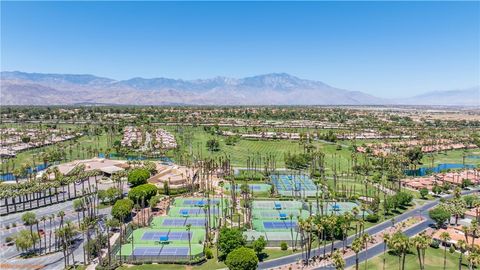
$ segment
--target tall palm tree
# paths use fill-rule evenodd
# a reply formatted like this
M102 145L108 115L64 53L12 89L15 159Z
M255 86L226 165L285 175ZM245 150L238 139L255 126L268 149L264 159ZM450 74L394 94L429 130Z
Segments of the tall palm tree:
M383 265L382 269L385 270L386 257L384 256L386 255L387 243L389 242L390 238L390 234L386 233L384 233L383 236L384 249L383 250Z
M462 268L462 263L464 254L466 251L468 247L468 243L467 242L463 240L458 240L456 244L457 248L460 250L459 265L459 270L463 269Z
M358 270L359 270L359 259L358 255L361 250L363 245L362 240L361 238L355 238L352 243L352 249L355 253L355 269Z
M333 253L332 257L332 261L334 265L337 270L342 270L345 268L346 264L344 259L342 255L339 250L337 250Z
M427 249L430 243L429 242L424 234L420 234L412 238L412 244L416 249L419 262L420 269L423 270L425 266L425 262L422 255L425 249Z
M369 268L368 267L368 244L372 239L372 238L368 233L364 233L362 236L362 242L365 247L365 259L366 257L365 264L365 269Z
M444 256L443 269L445 270L446 268L446 263L447 245L447 240L448 242L451 238L449 233L445 231L440 234L440 239L442 240L444 247Z
M191 236L190 238L191 234L190 236L191 231L190 233L191 229L191 224L187 224L186 227L186 229L188 233L189 249L189 257L190 261L192 260L191 253Z
M469 264L469 270L473 270L475 266L476 266L480 265L480 250L478 249L472 249L467 257L467 260Z

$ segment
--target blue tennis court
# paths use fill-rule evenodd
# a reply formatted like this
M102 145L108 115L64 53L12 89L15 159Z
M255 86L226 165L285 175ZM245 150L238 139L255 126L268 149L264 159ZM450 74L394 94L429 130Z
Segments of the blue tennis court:
M205 205L207 204L207 200L187 200L189 199L183 201L184 206L185 205ZM220 200L216 199L211 199L210 202L210 204L216 204L220 203Z
M177 226L181 227L182 226L187 226L185 225L190 224L193 226L197 227L202 227L206 225L205 223L205 219L165 219L162 224L164 226Z
M136 247L133 252L134 257L135 256L187 256L189 253L189 248L187 247Z
M196 208L189 208L187 209L180 209L179 212L182 215L203 215L205 214L205 210L204 209ZM213 209L212 207L210 210L211 215L212 214L217 214L219 213L219 209L217 208ZM208 214L208 209L207 212Z
M314 196L317 190L317 188L313 181L306 175L272 175L270 177L272 182L275 186L279 193L286 196L292 195L292 192L301 192L308 196Z
M164 241L181 240L187 240L192 237L192 233L186 232L166 232L157 231L153 232L145 232L142 237L143 238L140 239L149 241L147 240L157 241L161 239L161 238L166 240ZM166 237L167 239L164 238Z
M280 221L264 221L263 224L265 229L285 229L296 228L297 226L297 222L295 221L289 222L291 221L284 221L286 222Z

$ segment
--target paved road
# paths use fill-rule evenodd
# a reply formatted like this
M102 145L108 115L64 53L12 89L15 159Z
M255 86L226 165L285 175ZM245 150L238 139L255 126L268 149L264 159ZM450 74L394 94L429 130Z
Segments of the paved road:
M60 251L53 254L27 259L23 259L19 257L20 253L16 248L15 245L7 246L5 244L6 237L15 235L15 234L24 229L29 229L22 224L21 217L24 213L16 213L2 217L0 223L1 226L0 231L0 264L2 264L2 269L33 269L36 267L44 267L44 269L62 269L64 264L63 259L63 253ZM65 212L64 222L69 220L77 224L77 214L73 209L73 200L40 208L33 211L36 215L38 219L44 216L48 216L52 214L56 214L61 211ZM77 262L83 262L83 242L84 244L81 233L75 243L74 255ZM109 208L100 209L98 214L108 216L111 210L110 206ZM58 227L60 222L57 217L52 223L52 227ZM12 223L16 223L17 227L6 229L6 224L11 225ZM46 226L46 232L48 233L50 229L50 224L47 219ZM43 222L39 222L39 228L43 230Z
M413 209L395 217L395 221L396 223L404 221L410 217L419 216L426 217L425 221L411 228L405 232L408 236L412 236L428 228L433 222L428 216L428 210L436 205L440 202L440 198L427 203L417 208ZM302 259L302 254L300 253L260 263L258 269L269 269L296 262ZM364 251L359 254L359 261L362 262L368 257L369 259L374 257L383 252L383 245L378 245L369 250L366 255ZM364 230L365 232L371 235L379 233L392 226L392 222L389 220ZM355 265L355 256L346 260L346 268ZM316 249L312 249L312 254L323 254L323 247ZM334 249L339 249L343 246L341 241L336 241L334 244ZM351 245L355 237L354 235L347 238L347 245ZM462 195L472 194L479 191L477 190L479 189L462 192ZM335 269L331 266L324 266L316 269ZM327 253L331 251L330 245L327 245L326 250ZM446 199L452 197L450 194Z

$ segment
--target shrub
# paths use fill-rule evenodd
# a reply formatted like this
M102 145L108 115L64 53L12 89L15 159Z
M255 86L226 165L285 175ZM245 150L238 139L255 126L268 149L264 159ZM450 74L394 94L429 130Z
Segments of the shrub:
M15 222L13 224L12 222L12 227L16 227L17 226Z
M432 240L430 244L431 247L437 249L439 248L440 244L437 240Z
M142 184L131 189L128 193L128 198L137 203L141 203L142 199L143 199L146 204L150 199L151 198L157 194L157 188L155 185L151 184Z
M241 247L234 250L228 254L225 263L230 270L256 270L258 265L258 259L255 253L251 248Z
M15 239L13 237L9 236L8 237L7 236L5 240L7 244L8 243L9 243L13 241Z
M111 212L112 216L120 220L120 221L124 221L121 219L124 218L130 215L134 205L132 201L129 199L121 199L116 201L116 202L112 208Z
M421 197L421 198L425 199L427 197L428 193L428 189L427 188L423 188L419 190Z
M150 177L150 173L147 169L141 168L137 168L129 172L128 177L128 181L133 187L147 183L147 179Z
M366 221L373 223L375 223L379 221L379 216L376 214L370 214L366 216Z
M288 244L285 242L281 242L280 246L281 250L283 250L284 251L288 249Z
M244 246L246 243L245 239L242 233L239 229L223 227L220 231L219 237L218 238L218 242L219 250L225 255L229 254L231 252L235 249L239 247Z
M205 248L205 255L207 259L212 259L213 257L213 253L211 249L209 248Z

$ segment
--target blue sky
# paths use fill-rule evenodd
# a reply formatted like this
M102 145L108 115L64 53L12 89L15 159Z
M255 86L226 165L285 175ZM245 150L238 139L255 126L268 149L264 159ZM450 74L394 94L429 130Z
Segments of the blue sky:
M137 77L162 77L190 79L220 76L241 77L274 72L285 72L302 78L319 80L336 87L361 91L383 97L409 96L428 91L468 88L480 84L480 2L474 2L85 2L9 2L1 1L1 69L34 72L69 73L86 73L118 79Z

